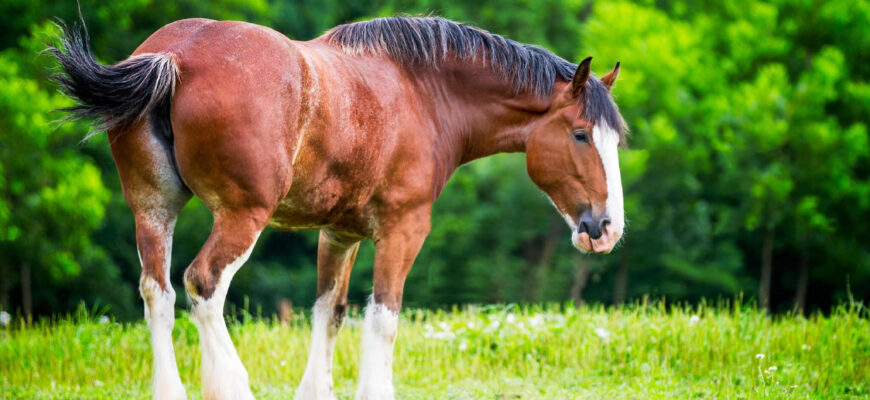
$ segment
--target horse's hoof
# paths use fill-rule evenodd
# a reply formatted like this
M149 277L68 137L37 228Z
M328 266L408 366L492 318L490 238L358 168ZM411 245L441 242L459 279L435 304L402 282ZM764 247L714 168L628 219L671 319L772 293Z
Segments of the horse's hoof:
M320 387L311 384L303 383L296 391L294 399L297 400L337 400L331 388L332 387L321 385Z

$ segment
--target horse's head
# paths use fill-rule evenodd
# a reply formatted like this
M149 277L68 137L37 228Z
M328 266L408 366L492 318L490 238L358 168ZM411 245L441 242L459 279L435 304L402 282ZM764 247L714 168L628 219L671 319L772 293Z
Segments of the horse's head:
M580 63L571 83L557 86L551 106L529 138L527 145L527 169L531 178L549 197L572 229L572 244L584 252L609 253L622 236L624 227L623 197L617 150L623 136L624 122L610 96L609 92L619 72L619 64L600 80L590 76L591 56Z

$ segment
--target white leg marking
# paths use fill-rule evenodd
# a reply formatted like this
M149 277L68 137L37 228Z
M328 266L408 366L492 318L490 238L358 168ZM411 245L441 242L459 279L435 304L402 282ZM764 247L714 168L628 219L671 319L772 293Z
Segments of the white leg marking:
M602 120L597 122L593 130L593 140L596 146L604 168L608 195L606 202L606 215L610 216L611 222L608 230L621 236L624 228L624 204L618 155L619 135L604 121Z
M223 315L224 304L229 285L233 276L249 257L256 242L256 236L249 249L235 261L225 267L221 275L212 297L206 300L194 294L189 294L194 305L192 317L199 330L202 354L202 378L204 398L208 400L215 399L249 400L254 399L249 387L248 375L238 355L229 335Z
M335 288L325 293L317 300L313 309L312 335L311 344L307 365L299 387L294 397L298 400L321 400L326 399L331 400L335 399L333 392L332 368L334 347L336 338L341 328L341 324L337 325L334 316L334 304L336 289Z
M175 400L186 399L186 393L178 372L172 340L172 331L174 324L174 307L176 295L169 280L169 274L171 251L171 235L170 233L165 246L163 281L167 284L164 291L153 277L145 276L140 280L140 293L144 301L145 318L150 329L153 358L153 394L155 400ZM142 265L141 252L138 257Z
M394 400L394 391L392 377L393 350L398 328L398 314L382 304L375 304L372 298L366 309L363 327L362 346L362 356L357 395L357 400Z

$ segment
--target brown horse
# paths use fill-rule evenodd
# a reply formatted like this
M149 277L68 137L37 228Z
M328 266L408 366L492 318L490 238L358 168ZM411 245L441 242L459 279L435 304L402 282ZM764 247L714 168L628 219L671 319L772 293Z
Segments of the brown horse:
M202 342L202 378L205 399L252 399L248 376L232 344L222 314L227 289L234 274L248 258L257 239L267 224L279 229L320 229L317 292L309 360L296 397L302 399L333 398L331 368L334 342L344 319L349 276L361 239L371 238L376 248L372 297L365 311L361 366L357 394L358 399L393 399L391 364L405 279L430 228L430 210L452 173L464 163L499 152L526 152L528 175L547 194L571 228L573 245L586 252L608 253L620 239L624 228L622 192L617 153L626 126L609 94L620 65L599 80L590 74L590 57L577 66L545 50L444 19L432 18L386 18L339 26L309 42L293 41L268 28L247 23L192 19L173 22L154 33L126 60L109 67L98 64L78 31L66 29L61 47L52 49L65 73L57 78L68 95L77 100L72 117L97 117L107 131L125 197L134 214L142 272L140 286L154 351L154 398L185 398L171 342L175 293L168 279L173 228L180 209L195 194L215 216L211 234L183 277Z

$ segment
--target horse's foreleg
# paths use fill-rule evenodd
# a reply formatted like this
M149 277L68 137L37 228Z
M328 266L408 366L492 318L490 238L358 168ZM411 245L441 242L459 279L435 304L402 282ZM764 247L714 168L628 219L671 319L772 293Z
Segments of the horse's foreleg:
M193 306L193 319L199 330L202 355L202 376L203 392L205 400L226 399L254 399L249 387L248 375L234 347L228 332L223 315L224 304L230 282L233 276L249 257L256 241L266 224L268 217L266 212L247 212L221 213L216 214L212 232L203 248L185 272L185 288Z
M359 246L359 241L340 238L326 230L321 230L318 248L318 276L317 299L313 311L312 336L307 366L295 396L296 400L334 399L332 373L332 363L335 340L341 328L346 310L346 301L350 274Z
M401 307L404 282L430 228L429 213L427 209L394 224L380 233L376 239L376 248L373 283L373 295L366 309L363 327L362 350L357 396L357 400L391 400L395 397L392 379L393 348L398 331L399 311Z

